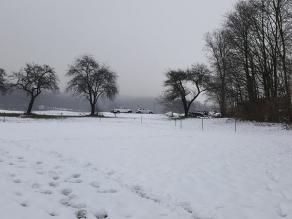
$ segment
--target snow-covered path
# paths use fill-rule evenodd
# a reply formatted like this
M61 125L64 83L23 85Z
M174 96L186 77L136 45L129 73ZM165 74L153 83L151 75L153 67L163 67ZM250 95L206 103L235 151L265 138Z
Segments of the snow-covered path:
M105 214L112 218L169 218L262 219L292 218L292 132L283 130L279 126L256 126L251 123L238 123L238 132L234 133L234 124L225 120L205 120L204 131L201 130L201 121L194 119L183 121L183 125L174 126L174 121L170 121L159 115L143 116L143 123L138 115L126 115L119 118L100 119L82 118L59 120L39 120L8 118L5 123L0 123L0 193L0 210L6 217L15 219L28 218L74 218L77 209L87 209L88 218L102 218Z

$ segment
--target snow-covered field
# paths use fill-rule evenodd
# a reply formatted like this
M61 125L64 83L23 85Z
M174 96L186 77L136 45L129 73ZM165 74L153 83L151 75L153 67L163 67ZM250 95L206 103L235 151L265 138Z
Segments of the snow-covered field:
M33 113L41 115L47 115L66 116L80 116L87 115L90 113L88 112L76 112L72 111L58 110L45 110L43 111L33 111ZM19 111L13 110L15 111L7 110L0 110L0 113L17 113L21 114L25 112L23 111Z
M45 120L41 119L6 118L5 122L0 121L0 218L15 219L44 219L49 218L72 219L77 218L76 211L81 216L85 211L89 219L102 218L120 219L124 218L143 219L156 219L160 218L173 219L187 218L238 219L267 219L292 218L292 132L284 130L280 125L269 125L262 126L251 123L239 122L235 134L233 121L224 119L210 119L204 121L204 132L201 128L201 119L191 119L183 121L182 128L177 120L177 125L162 115L143 115L141 124L141 116L132 114L121 115L116 118L74 118Z

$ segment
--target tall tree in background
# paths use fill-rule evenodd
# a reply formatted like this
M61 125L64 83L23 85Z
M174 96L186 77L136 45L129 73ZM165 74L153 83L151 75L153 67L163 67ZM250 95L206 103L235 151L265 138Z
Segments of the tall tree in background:
M7 86L6 77L5 79L6 74L4 69L0 68L0 92L3 93L7 90Z
M208 69L205 65L202 64L192 65L192 68L185 70L171 70L166 73L167 78L164 83L165 90L163 96L164 101L167 102L181 101L181 103L184 109L185 117L188 117L190 107L200 94L205 91L206 84L209 78L210 73Z
M228 44L228 39L225 31L214 31L216 32L206 34L206 44L207 48L211 55L210 58L212 68L213 66L214 72L209 80L208 89L207 87L209 93L214 94L215 99L218 101L222 117L226 116L227 94L228 85L227 87L229 64L230 66L230 48Z
M289 81L291 77L292 67L292 0L240 0L231 12L227 14L224 24L215 32L207 36L206 43L210 57L213 75L209 89L211 95L216 96L221 109L224 112L230 111L230 106L237 105L239 111L244 114L247 118L254 119L274 121L288 121L292 122L291 93L289 86Z
M43 90L58 90L58 80L55 72L54 69L47 65L27 64L26 65L22 70L18 72L13 74L11 78L13 79L12 86L24 91L30 99L26 114L31 114L32 109L36 98L41 94Z
M68 83L67 90L72 91L76 94L85 96L88 101L89 101L91 110L90 116L94 116L97 102L100 97L106 97L110 99L114 98L118 92L117 83L116 84L117 77L116 73L112 72L108 67L101 65L91 56L84 55L77 59L76 60L73 65L71 65L66 75L72 78Z

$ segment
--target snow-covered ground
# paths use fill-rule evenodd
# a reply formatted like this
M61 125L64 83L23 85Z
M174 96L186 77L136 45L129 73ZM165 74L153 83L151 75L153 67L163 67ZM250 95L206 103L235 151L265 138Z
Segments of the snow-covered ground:
M204 120L204 131L200 119L190 119L175 123L162 115L141 115L130 114L121 114L114 118L69 118L61 120L6 118L5 122L0 121L0 218L19 219L41 219L51 218L70 219L77 218L76 211L81 216L86 210L88 219L103 218L120 219L124 218L143 219L154 219L163 218L172 219L189 218L236 219L267 219L292 218L292 132L284 130L280 125L262 125L251 123L239 122L235 134L233 120L215 119Z
M90 113L88 112L78 112L62 110L45 110L41 111L33 111L33 113L43 115L49 115L66 116L78 116L87 115ZM7 110L0 110L0 113L17 113L21 114L25 112L24 111L20 111L14 110L15 111Z

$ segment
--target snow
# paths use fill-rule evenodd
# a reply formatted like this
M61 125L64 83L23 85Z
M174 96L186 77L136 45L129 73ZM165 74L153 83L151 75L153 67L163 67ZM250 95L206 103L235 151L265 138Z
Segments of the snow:
M87 115L90 113L86 112L78 112L63 110L45 110L41 111L33 111L33 113L43 115L58 115L63 116L61 115L66 116L78 116ZM8 110L0 110L0 113L17 113L21 114L25 112L24 111L20 111L16 110L12 111Z
M58 218L63 219L82 218L126 218L149 219L165 218L170 219L190 218L197 219L269 219L292 218L292 132L283 129L282 125L245 122L237 122L237 133L234 128L234 121L227 119L205 119L203 129L201 119L189 119L175 122L162 115L118 114L116 119L110 112L104 114L113 118L69 118L61 120L9 118L0 123L0 202L1 218L23 219Z

